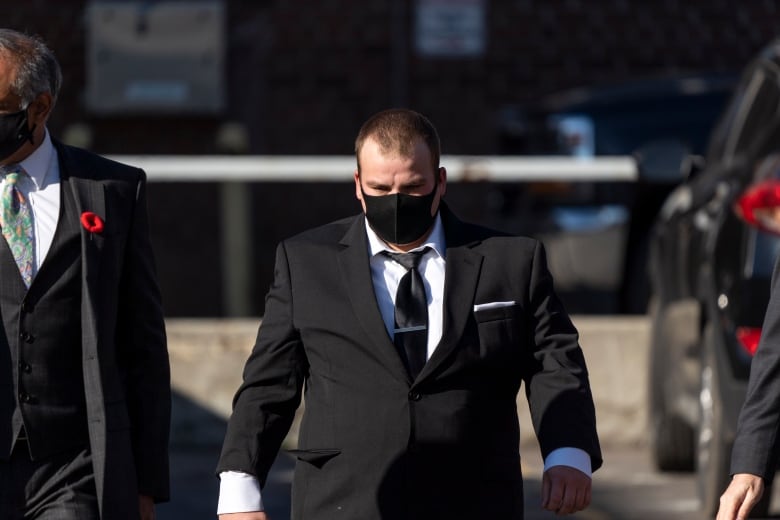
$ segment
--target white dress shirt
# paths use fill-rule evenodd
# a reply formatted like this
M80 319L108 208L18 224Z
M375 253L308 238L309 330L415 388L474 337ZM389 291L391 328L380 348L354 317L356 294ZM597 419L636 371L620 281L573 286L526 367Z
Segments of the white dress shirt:
M33 278L37 274L52 244L59 218L61 200L60 187L60 171L56 151L47 130L41 145L32 152L29 156L19 163L25 171L29 177L21 176L17 184L17 188L27 199L30 203L33 223L34 245ZM0 180L0 192L4 189L5 177Z
M445 246L443 229L440 219L437 215L433 229L427 241L412 251L419 251L427 247L431 249L421 258L418 270L423 280L428 306L428 335L426 360L429 359L441 339L443 324L443 301L445 270ZM372 279L379 309L390 339L394 339L394 315L396 294L401 278L408 272L402 265L383 254L384 251L397 252L388 247L386 243L379 238L366 221Z
M417 251L429 246L430 250L421 259L418 269L423 279L428 305L429 326L428 331L427 360L431 357L442 336L443 328L443 306L446 248L441 217L437 215L432 232L426 242L412 251ZM379 309L389 336L393 339L395 297L400 280L407 272L405 268L382 253L386 251L395 252L383 240L379 238L366 221L372 279ZM227 471L220 474L220 490L217 514L223 514L263 510L262 499L259 483L256 477L241 472ZM591 472L590 456L583 449L563 447L552 451L545 460L544 471L555 465L571 466L590 476Z

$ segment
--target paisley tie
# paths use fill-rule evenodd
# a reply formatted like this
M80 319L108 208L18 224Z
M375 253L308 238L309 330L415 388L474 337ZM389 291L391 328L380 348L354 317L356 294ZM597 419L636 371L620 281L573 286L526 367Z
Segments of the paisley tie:
M0 201L2 233L13 255L25 285L29 288L32 280L34 247L33 242L33 225L31 208L28 200L17 187L18 182L28 175L19 164L15 164L3 169L5 177Z

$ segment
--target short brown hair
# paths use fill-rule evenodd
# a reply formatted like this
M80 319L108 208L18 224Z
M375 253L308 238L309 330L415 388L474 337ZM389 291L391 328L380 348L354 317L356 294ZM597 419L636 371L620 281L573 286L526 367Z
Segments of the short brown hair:
M440 157L440 143L438 134L432 123L424 116L412 110L395 108L382 111L374 115L363 124L357 136L355 143L355 152L357 161L358 173L360 173L360 152L366 140L371 137L378 143L383 152L395 152L404 157L408 157L412 155L417 140L422 140L430 150L434 172L438 170Z

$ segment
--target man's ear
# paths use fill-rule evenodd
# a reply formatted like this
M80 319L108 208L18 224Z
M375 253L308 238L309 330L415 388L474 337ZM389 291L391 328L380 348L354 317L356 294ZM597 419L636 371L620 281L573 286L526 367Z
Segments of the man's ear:
M362 193L360 177L358 170L353 171L353 176L355 184L355 192L356 198L362 202Z
M49 117L53 107L54 101L52 96L49 92L45 92L38 95L30 104L28 108L28 119L33 123L39 126L44 126Z
M354 175L355 186L355 190L356 197L360 202L363 212L366 213L366 205L364 200L362 187L361 183L361 179L358 170L355 170Z

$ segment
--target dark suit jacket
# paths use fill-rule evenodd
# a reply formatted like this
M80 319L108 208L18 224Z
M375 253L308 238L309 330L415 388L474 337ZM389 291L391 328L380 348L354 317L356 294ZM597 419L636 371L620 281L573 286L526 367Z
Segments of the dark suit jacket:
M780 405L778 401L780 394L780 259L778 259L773 272L770 300L765 315L759 346L752 361L747 393L740 413L735 441L733 446L731 464L731 473L751 473L771 480L776 470L778 458L778 440L780 436Z
M445 207L442 212L447 247L442 339L415 382L410 380L384 326L373 291L363 215L338 221L283 242L277 250L275 278L267 298L265 316L235 400L218 471L235 470L257 475L262 483L293 418L304 385L306 406L300 433L293 489L293 519L358 519L465 518L522 519L522 487L516 395L524 379L544 456L557 447L578 447L590 453L594 470L602 464L585 364L575 330L554 294L542 246L532 239L507 237L457 220ZM474 312L474 304L514 300L513 306Z
M97 490L102 518L114 519L138 517L138 493L149 495L161 502L169 496L168 440L170 417L170 394L169 367L162 310L151 250L145 200L145 175L142 170L117 163L82 150L55 142L62 178L67 178L80 214L89 210L104 219L105 227L102 233L91 233L82 228L82 300L80 312L82 331L83 367L89 434Z

